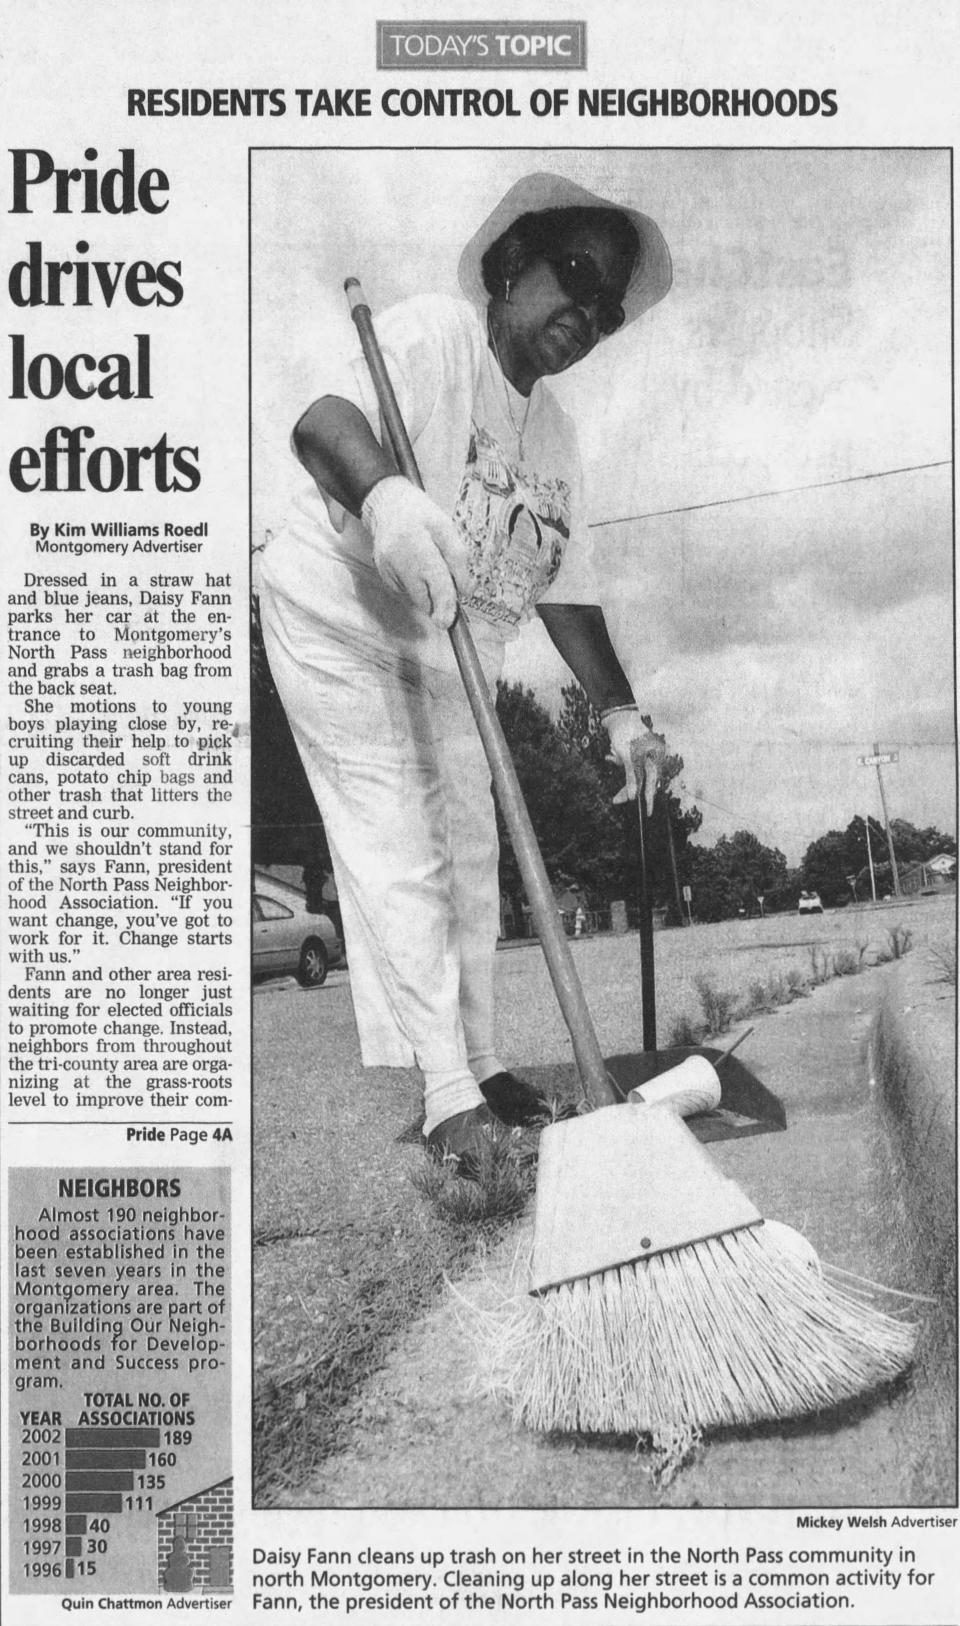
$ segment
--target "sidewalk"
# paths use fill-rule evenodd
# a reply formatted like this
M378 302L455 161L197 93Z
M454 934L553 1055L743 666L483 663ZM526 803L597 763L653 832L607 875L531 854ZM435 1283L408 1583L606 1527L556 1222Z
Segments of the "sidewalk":
M442 1304L407 1330L382 1370L369 1379L356 1398L349 1449L326 1462L293 1501L300 1506L472 1507L856 1506L941 1505L953 1500L953 1460L948 1437L932 1442L924 1374L870 1408L709 1441L667 1490L657 1491L627 1442L543 1438L516 1431L496 1405L467 1394L474 1356L448 1295ZM797 1226L825 1260L897 1288L915 1288L914 1266L902 1246L906 1218L901 1196L892 1183L890 1151L867 1055L871 1030L884 993L895 998L897 968L888 966L834 982L772 1016L759 1018L742 1056L786 1104L788 1132L713 1145L709 1152L769 1216ZM517 1244L514 1236L486 1268L503 1270Z

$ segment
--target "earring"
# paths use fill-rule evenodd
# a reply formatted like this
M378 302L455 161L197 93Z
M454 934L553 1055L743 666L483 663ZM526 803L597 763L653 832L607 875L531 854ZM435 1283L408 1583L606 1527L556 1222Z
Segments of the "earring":
M510 292L511 284L508 278L505 283L505 293L504 298L506 303L510 303Z

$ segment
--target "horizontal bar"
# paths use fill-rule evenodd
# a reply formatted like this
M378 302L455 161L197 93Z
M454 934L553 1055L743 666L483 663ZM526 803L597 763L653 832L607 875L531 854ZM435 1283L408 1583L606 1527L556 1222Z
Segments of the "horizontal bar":
M65 1476L66 1490L72 1492L134 1491L134 1477L133 1470L113 1471L97 1470L81 1472L67 1472Z
M160 1430L144 1428L66 1428L64 1444L68 1448L118 1448L129 1447L158 1448L161 1443Z
M65 1507L68 1512L105 1513L119 1513L123 1511L123 1497L119 1494L104 1492L99 1493L67 1492L65 1496Z

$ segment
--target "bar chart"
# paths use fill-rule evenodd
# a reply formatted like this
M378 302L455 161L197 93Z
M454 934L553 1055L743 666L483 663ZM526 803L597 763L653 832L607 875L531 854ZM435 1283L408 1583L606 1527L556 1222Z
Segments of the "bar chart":
M232 1492L230 1439L229 1172L221 1168L166 1170L12 1170L10 1186L10 1430L17 1494L10 1499L11 1590L26 1592L141 1593L229 1591L232 1572Z

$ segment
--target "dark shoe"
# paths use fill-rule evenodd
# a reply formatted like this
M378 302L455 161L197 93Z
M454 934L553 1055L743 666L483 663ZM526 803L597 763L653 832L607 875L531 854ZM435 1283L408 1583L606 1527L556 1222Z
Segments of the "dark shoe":
M481 1083L479 1087L491 1111L498 1120L507 1125L528 1128L543 1127L557 1116L565 1116L563 1112L555 1113L549 1101L531 1086L508 1071L500 1071Z
M485 1104L455 1115L439 1124L427 1137L426 1148L429 1156L452 1167L454 1172L462 1178L477 1181L483 1161L491 1158L495 1121L489 1109Z

